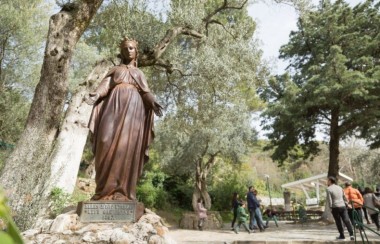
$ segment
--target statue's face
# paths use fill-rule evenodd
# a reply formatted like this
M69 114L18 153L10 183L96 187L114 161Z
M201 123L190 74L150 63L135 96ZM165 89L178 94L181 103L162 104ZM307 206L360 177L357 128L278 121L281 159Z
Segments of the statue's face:
M129 42L123 47L122 52L124 58L131 61L131 60L135 60L137 57L137 51L135 46L134 43L130 42Z

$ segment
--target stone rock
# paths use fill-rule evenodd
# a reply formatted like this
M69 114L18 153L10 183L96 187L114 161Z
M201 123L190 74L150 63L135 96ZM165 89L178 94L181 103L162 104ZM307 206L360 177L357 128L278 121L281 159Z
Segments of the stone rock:
M218 211L208 211L207 216L207 218L203 226L203 229L221 229L223 225L223 221ZM189 213L184 213L180 221L179 227L185 229L198 229L198 217L196 213L192 212L187 212Z
M112 232L111 237L110 239L112 243L123 244L129 244L135 242L136 240L135 236L129 233L124 232L123 229L115 229L113 233Z
M88 223L87 225L83 225L83 226L79 228L74 231L76 235L77 234L80 235L86 232L90 231L91 232L95 232L104 229L112 229L114 225L110 223L94 224L96 223Z
M33 228L35 229L39 229L41 233L42 232L46 232L49 231L51 226L54 221L53 219L47 219L39 218L36 222Z
M64 240L59 240L55 242L53 243L55 244L67 244L68 242Z
M48 234L40 234L38 235L37 235L35 239L35 243L43 244L54 243L54 242L59 240L59 238L57 236Z
M155 228L158 235L161 236L161 237L166 235L166 233L167 235L169 231L167 227L163 226L156 226Z
M57 216L55 220L53 222L50 228L50 231L53 232L59 232L61 233L66 230L71 230L77 223L78 216L75 214L62 214L58 216Z
M165 244L165 240L160 236L158 235L154 235L150 237L148 243L149 244Z
M40 230L36 229L32 229L28 230L22 233L23 237L25 238L29 238L34 236L40 233Z
M78 214L64 214L57 216L57 218L53 220L40 220L35 229L28 230L22 233L26 244L48 244L79 243L95 243L99 244L103 243L126 244L141 244L145 243L156 244L175 244L176 242L171 239L168 234L169 231L167 227L163 225L161 218L154 213L147 210L137 223L81 223L78 218Z
M82 241L84 241L90 243L91 243L95 242L96 238L96 234L93 232L86 232L83 234Z

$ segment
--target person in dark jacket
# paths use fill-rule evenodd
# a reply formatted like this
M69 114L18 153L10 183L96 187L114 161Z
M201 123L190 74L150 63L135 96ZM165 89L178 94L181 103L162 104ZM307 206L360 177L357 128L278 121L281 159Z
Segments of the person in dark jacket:
M231 228L232 230L234 229L234 225L236 221L237 217L237 213L239 205L238 197L239 197L238 193L234 191L231 203L232 207L233 215L233 219L231 224Z
M255 212L256 209L259 208L260 205L255 196L253 192L254 190L253 186L250 186L247 194L248 210L250 215L250 219L249 226L252 231L253 227L253 220L256 219L256 221L261 232L265 230L263 225L259 218Z
M268 224L270 220L274 220L275 223L278 228L277 218L276 216L277 214L278 213L273 210L269 208L268 208L264 211L263 215L267 215L266 225L264 226L268 227Z
M380 197L380 183L378 186L377 184L376 191L374 193L376 197Z

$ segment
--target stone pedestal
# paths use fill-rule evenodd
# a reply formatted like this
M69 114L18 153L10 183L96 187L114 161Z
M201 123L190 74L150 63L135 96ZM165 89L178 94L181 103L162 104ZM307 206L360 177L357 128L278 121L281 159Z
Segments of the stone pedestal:
M79 202L77 208L77 213L79 216L81 222L106 222L110 223L115 222L137 222L141 217L144 213L144 204L139 202L129 201L86 201L84 202Z

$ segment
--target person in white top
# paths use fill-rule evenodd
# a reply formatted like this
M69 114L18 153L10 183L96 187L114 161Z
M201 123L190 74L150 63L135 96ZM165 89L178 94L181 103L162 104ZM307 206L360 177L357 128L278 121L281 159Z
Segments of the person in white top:
M342 221L344 222L350 235L350 239L354 241L353 231L351 223L349 219L346 206L347 202L343 190L340 186L336 185L336 178L329 175L327 183L328 187L326 191L327 191L327 200L328 204L332 211L332 214L334 218L338 231L340 235L335 239L345 239L343 226L342 225Z
M199 198L197 203L197 207L198 219L198 228L199 230L203 230L203 225L205 221L207 218L207 209L203 207L202 200L203 199Z

